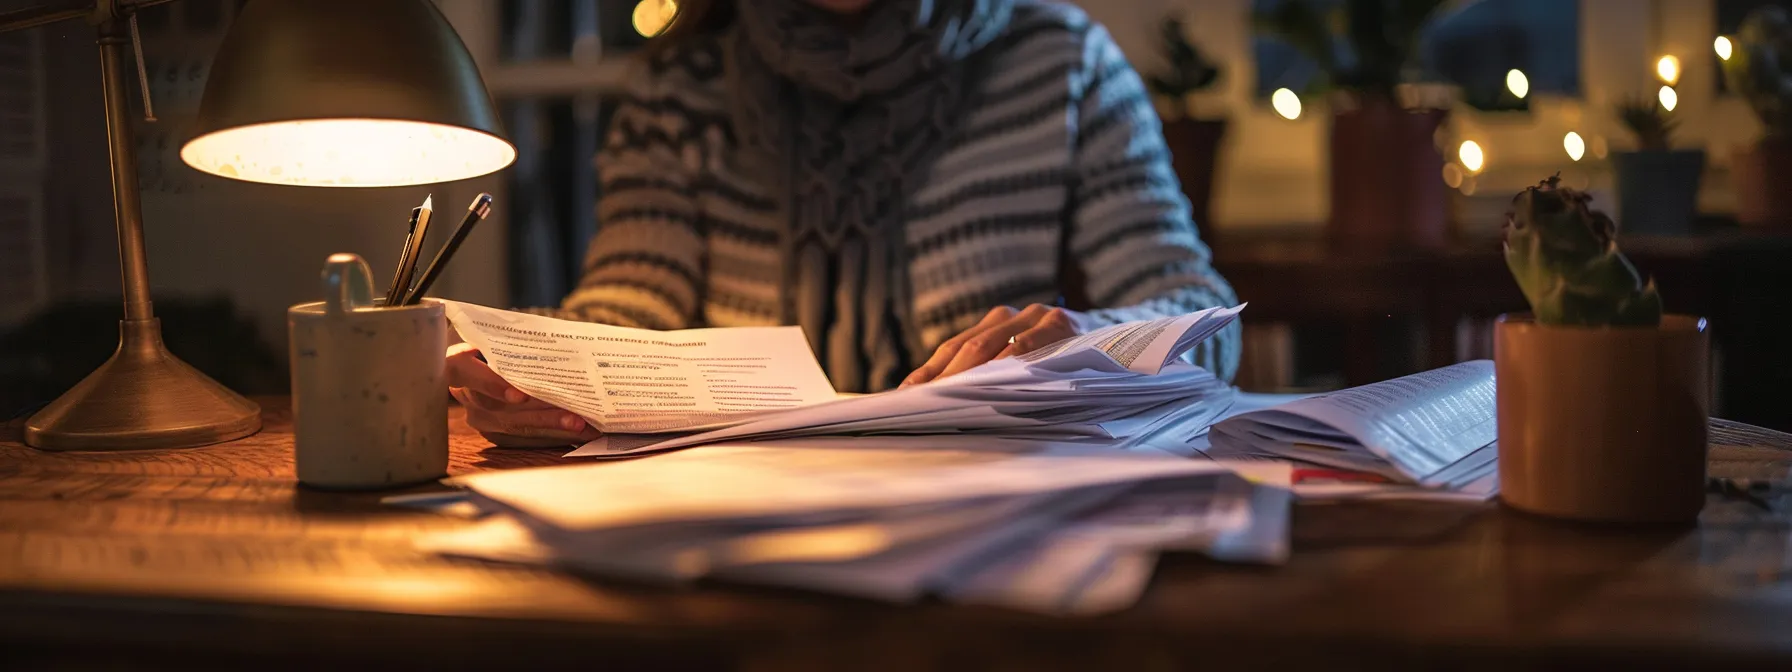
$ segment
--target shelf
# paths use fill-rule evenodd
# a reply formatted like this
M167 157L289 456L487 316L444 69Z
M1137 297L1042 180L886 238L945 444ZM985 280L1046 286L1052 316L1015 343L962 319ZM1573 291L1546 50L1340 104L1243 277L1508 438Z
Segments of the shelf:
M592 64L577 63L569 61L547 61L528 63L502 63L485 73L486 83L494 98L551 97L611 93L621 90L630 70L628 57L611 57Z

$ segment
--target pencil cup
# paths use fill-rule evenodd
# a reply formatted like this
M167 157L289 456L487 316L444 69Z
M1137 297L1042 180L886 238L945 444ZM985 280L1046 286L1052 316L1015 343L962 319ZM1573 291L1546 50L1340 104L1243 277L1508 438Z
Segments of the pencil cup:
M374 301L372 276L366 263L356 254L336 254L329 257L323 275L326 301L296 305L288 310L297 478L302 485L327 489L378 489L420 483L445 476L448 454L447 402L445 374L446 323L442 304L428 298L415 305L384 307Z

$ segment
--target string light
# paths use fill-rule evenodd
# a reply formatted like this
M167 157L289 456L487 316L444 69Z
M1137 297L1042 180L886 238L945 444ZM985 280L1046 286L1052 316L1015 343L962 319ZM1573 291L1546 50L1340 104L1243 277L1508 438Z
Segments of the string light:
M677 5L675 0L640 0L632 12L632 23L635 30L644 37L652 37L660 33L671 23L677 12Z
M1726 61L1730 59L1733 54L1731 41L1725 36L1721 36L1715 37L1714 46L1715 52L1720 59Z
M1279 115L1289 120L1296 120L1302 112L1302 105L1299 96L1289 89L1281 88L1273 92L1271 99L1272 106Z
M1516 97L1521 99L1525 98L1529 90L1529 84L1528 79L1524 73L1517 69L1512 69L1507 73L1506 80L1506 85L1510 92Z
M1464 141L1459 147L1458 156L1464 168L1473 173L1477 173L1483 168L1485 157L1482 149L1475 141Z
M1659 101L1665 110L1671 112L1674 110L1677 104L1677 94L1672 86L1663 85L1660 89L1658 95Z
M1675 86L1681 74L1680 63L1677 58L1671 55L1664 55L1656 62L1656 73L1661 82L1669 86Z
M1586 144L1582 137L1576 132L1570 131L1564 137L1564 148L1571 160L1578 162L1583 158L1586 150Z

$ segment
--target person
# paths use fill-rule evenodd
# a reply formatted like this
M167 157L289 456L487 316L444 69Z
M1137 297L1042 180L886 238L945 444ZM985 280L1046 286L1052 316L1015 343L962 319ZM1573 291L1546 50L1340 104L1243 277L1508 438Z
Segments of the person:
M650 329L798 324L839 392L873 392L945 378L993 359L1019 354L1103 325L1237 304L1233 291L1214 269L1182 195L1147 90L1104 27L1073 6L1044 0L682 0L672 26L648 45L595 161L600 178L599 228L587 251L581 281L557 308L539 311L559 317ZM564 445L597 437L585 420L508 387L468 346L449 351L449 382L473 426L498 445ZM1236 324L1192 352L1193 361L1229 381L1238 363L1241 336Z

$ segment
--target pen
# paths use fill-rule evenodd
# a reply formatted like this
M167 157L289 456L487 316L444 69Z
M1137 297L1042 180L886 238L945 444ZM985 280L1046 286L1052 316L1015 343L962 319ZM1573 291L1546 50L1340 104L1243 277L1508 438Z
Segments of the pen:
M411 288L399 305L414 305L423 297L467 235L471 232L475 224L489 214L492 198L489 193L481 193L470 204L466 215L425 270L415 287Z
M385 306L396 306L405 297L410 286L421 246L427 235L428 227L433 214L433 194L426 196L424 203L419 207L412 210L410 229L404 244L392 284L386 296Z
M394 276L385 297L385 306L393 306L402 295L401 291L404 268L407 262L415 236L417 225L421 211L421 207L412 209L408 225L407 235L401 247L401 253L395 268Z
M414 241L410 246L410 251L403 268L403 276L393 299L402 301L411 286L417 263L421 255L421 249L430 229L433 218L433 195L427 195L422 207Z

